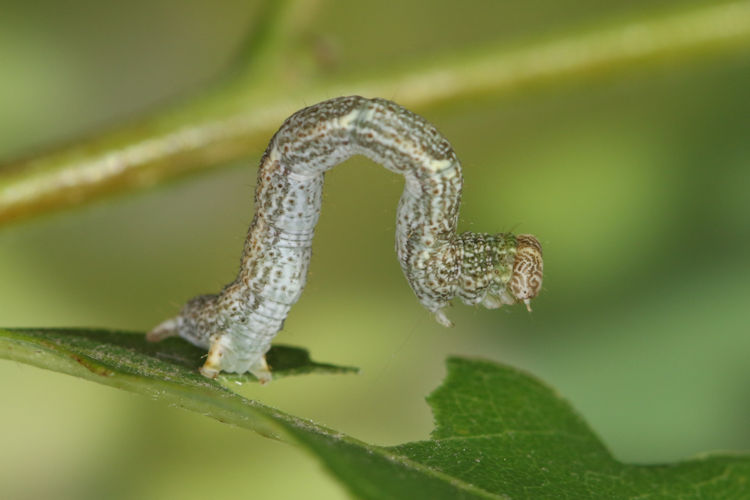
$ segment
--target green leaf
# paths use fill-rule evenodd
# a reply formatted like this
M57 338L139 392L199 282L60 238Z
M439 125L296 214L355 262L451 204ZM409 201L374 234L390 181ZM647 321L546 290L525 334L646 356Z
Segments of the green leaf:
M427 399L435 413L436 427L431 440L386 448L371 445L246 399L197 374L201 353L177 340L162 344L147 344L140 335L98 331L34 330L0 330L0 356L71 374L153 397L271 437L296 442L320 459L354 494L364 498L420 498L607 499L663 498L688 499L711 498L750 498L750 457L746 455L714 455L674 464L654 466L627 465L617 462L574 410L550 388L523 372L488 361L450 358L446 382ZM334 366L311 364L303 351L287 347L277 353L276 375L285 370L338 371Z
M487 361L453 358L448 360L448 375L445 383L427 398L434 411L436 426L431 440L398 446L391 450L430 468L460 479L489 492L517 499L600 498L616 499L649 498L750 498L750 456L709 456L672 465L648 466L625 465L615 460L599 439L569 405L551 389L528 374Z
M87 329L0 329L0 335L14 342L34 344L44 350L71 357L82 366L99 375L111 375L115 372L148 376L171 377L177 373L177 367L183 370L195 372L188 378L202 381L196 370L203 362L206 351L177 338L169 338L157 343L147 342L143 333ZM275 344L267 355L268 364L272 367L273 378L313 373L357 373L357 368L313 362L305 349ZM221 374L219 380L236 382L257 381L255 377L249 374ZM36 365L32 360L21 359Z

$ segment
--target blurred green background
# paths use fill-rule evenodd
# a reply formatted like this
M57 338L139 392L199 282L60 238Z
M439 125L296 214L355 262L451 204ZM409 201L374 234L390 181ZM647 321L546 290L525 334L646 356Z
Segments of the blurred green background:
M686 458L706 450L750 450L750 311L750 98L750 50L700 54L451 101L419 111L450 139L464 165L465 187L460 230L534 232L545 247L545 288L531 316L520 307L491 312L457 304L449 313L457 327L444 330L421 308L403 278L393 250L395 213L403 179L360 157L328 173L308 285L277 341L309 348L316 360L361 366L359 376L307 376L236 388L241 394L379 445L428 438L432 417L423 397L440 383L448 354L478 355L526 369L545 380L570 400L620 460L650 463ZM9 498L79 499L84 498L346 498L344 490L301 450L136 396L5 360L0 363L0 497ZM152 188L0 228L0 324L4 326L92 326L144 331L173 313L190 296L217 290L234 276L252 207L258 153L245 161ZM6 159L116 123L208 83L226 64L258 9L258 2L153 0L77 2L0 2L0 158ZM472 2L402 0L378 4L327 0L316 8L310 30L331 53L330 77L366 73L490 45L514 47L716 2L683 0Z

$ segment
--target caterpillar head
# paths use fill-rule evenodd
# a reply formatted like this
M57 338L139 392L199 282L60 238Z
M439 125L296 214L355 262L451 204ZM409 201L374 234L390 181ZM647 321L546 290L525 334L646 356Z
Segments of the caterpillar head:
M541 245L533 235L522 235L514 236L508 233L490 234L466 232L459 235L458 242L461 254L461 266L456 294L467 304L480 304L487 308L494 309L506 304L524 303L530 311L530 301L539 294L542 284L543 265Z
M515 260L512 268L512 273L508 288L513 297L518 301L524 302L528 310L531 311L530 300L537 296L541 289L543 276L543 262L541 245L535 237L527 234L516 236L516 243L517 241Z

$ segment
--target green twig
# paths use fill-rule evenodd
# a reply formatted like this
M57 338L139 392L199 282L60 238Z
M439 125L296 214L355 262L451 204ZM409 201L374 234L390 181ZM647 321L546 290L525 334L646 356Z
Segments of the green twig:
M280 78L264 78L257 71L258 67L273 67L286 30L281 25L294 18L292 7L272 12L280 27L257 35L264 46L258 61L252 63L230 84L215 88L200 97L154 115L147 119L23 162L16 162L0 167L0 223L88 200L107 191L151 185L185 172L206 169L260 152L271 133L302 102L310 103L342 94L397 96L400 104L413 108L422 108L433 103L481 92L496 92L569 76L584 76L603 69L618 68L649 60L664 60L676 55L699 55L711 50L726 50L750 45L750 2L743 1L703 8L658 19L628 24L510 52L501 47L442 60L431 65L385 76L377 79L330 83L319 80L304 82L304 92L295 87L294 99L289 98L290 90Z

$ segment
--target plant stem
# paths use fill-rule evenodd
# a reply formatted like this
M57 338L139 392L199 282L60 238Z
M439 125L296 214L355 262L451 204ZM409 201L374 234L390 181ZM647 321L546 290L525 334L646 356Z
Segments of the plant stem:
M398 96L399 103L410 108L423 108L438 102L486 92L499 92L571 76L585 76L600 71L656 60L666 60L677 55L697 57L711 51L747 48L750 44L750 2L743 1L696 9L661 18L626 24L514 51L498 47L444 59L428 65L374 79L329 83L320 78L303 81L304 91L295 86L292 99L289 87L279 82L280 60L289 48L288 38L303 2L285 2L280 6L269 6L266 11L265 29L250 37L240 56L248 65L232 65L228 73L231 77L197 97L144 119L35 157L0 166L0 223L87 201L108 192L153 185L180 174L206 169L237 160L261 151L273 130L302 102L311 103L337 95L350 94Z

